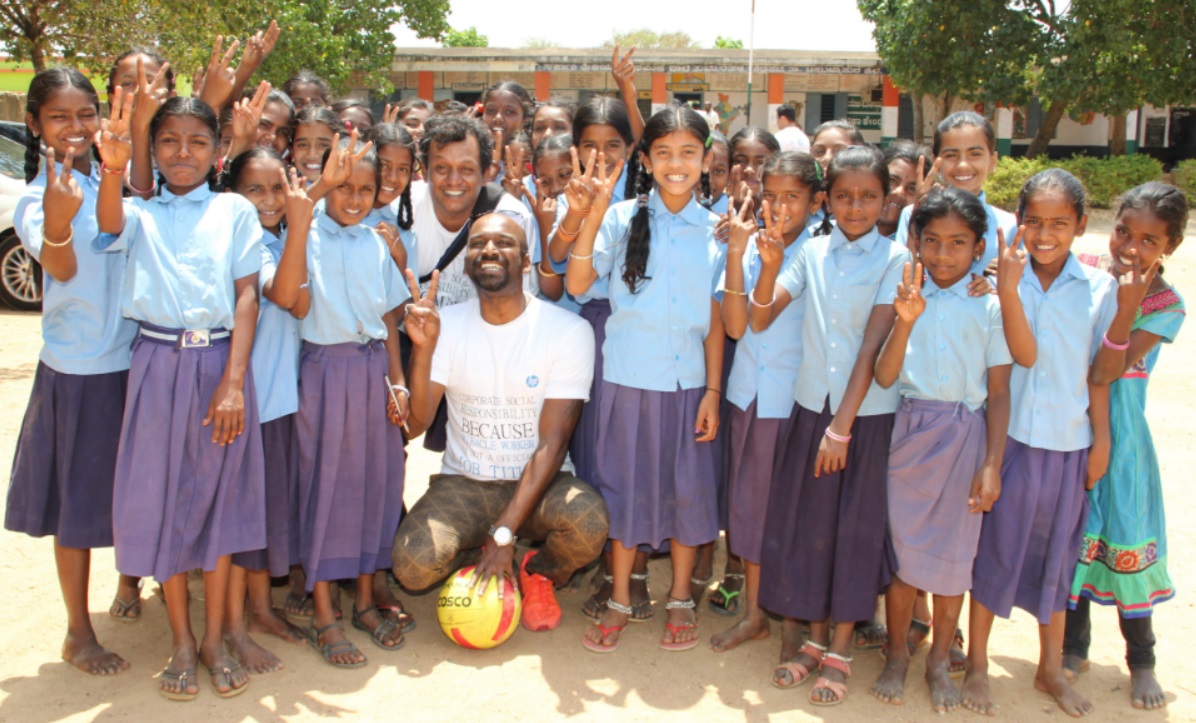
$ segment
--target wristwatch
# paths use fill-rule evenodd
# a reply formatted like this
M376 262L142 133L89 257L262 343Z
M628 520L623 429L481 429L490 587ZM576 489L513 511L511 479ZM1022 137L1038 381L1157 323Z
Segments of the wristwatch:
M516 539L510 529L505 526L492 526L488 532L498 546L505 546L514 545Z

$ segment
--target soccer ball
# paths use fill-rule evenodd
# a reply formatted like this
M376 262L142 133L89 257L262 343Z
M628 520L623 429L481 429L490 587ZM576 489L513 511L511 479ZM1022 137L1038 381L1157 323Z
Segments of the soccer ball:
M492 578L484 595L478 595L476 589L469 589L469 582L476 567L470 566L460 570L448 578L441 591L438 600L438 618L441 628L447 637L459 646L469 649L488 649L498 646L510 638L519 624L521 612L521 597L508 580L503 579L504 593L502 600L498 599L498 586Z

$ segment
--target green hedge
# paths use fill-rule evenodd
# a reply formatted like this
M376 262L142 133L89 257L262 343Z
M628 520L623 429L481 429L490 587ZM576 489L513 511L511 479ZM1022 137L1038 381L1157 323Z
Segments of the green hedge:
M1196 159L1189 159L1181 162L1174 167L1172 172L1174 184L1185 193L1190 206L1196 206Z
M1089 206L1099 208L1109 208L1123 192L1143 183L1162 178L1162 164L1148 155L1129 155L1105 158L1078 156L1057 160L1041 157L1033 159L1004 157L1000 159L997 167L987 180L985 188L988 203L1010 211L1016 211L1017 199L1024 184L1033 175L1048 168L1059 167L1075 175L1084 185L1088 193ZM1196 162L1190 161L1189 176L1190 184L1187 190L1190 199L1196 190Z

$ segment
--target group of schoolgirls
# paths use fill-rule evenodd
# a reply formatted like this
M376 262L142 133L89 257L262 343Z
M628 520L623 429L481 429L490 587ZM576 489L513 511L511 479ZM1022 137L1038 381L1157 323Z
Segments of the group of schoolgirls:
M710 642L717 652L770 635L768 613L783 617L777 688L816 680L810 701L831 706L846 699L857 623L873 619L877 594L887 589L886 667L872 694L899 703L911 654L930 637L927 678L935 708L990 711L986 645L993 618L1023 607L1042 625L1042 656L1036 682L1073 715L1091 708L1069 685L1087 658L1087 600L1118 604L1135 660L1134 705L1164 704L1154 673L1149 607L1169 596L1158 468L1142 410L1147 373L1184 318L1182 302L1161 278L1159 261L1178 247L1188 212L1181 193L1159 183L1135 188L1122 199L1108 257L1079 258L1069 248L1086 224L1083 186L1057 168L1035 176L1022 191L1017 219L984 203L983 183L997 161L992 125L974 113L953 114L939 125L931 154L899 142L882 155L846 121L824 123L811 137L811 154L781 151L769 132L749 126L728 140L688 107L667 108L644 122L634 107L633 65L617 52L611 67L624 97L535 106L516 83L497 84L483 98L481 117L504 147L491 173L531 208L539 229L538 291L590 321L600 348L593 388L569 449L579 475L602 493L612 521L602 587L583 609L596 620L582 642L591 652L614 653L627 623L654 617L646 582L648 554L666 549L673 567L660 648L679 652L699 645L695 567L710 564L711 543L726 529L731 562L711 608L727 612L741 579L745 616ZM86 613L89 549L115 544L121 580L112 616L136 619L138 577L162 580L175 646L159 687L168 698L195 698L197 662L207 667L218 695L237 695L255 673L281 666L247 631L312 643L333 666L364 666L366 657L343 635L333 581L352 580L352 623L382 649L397 650L413 622L387 586L388 554L402 509L404 390L397 327L416 274L409 184L420 173L413 141L435 109L420 100L403 104L378 125L362 104L328 104L327 87L308 73L226 104L225 124L205 101L173 96L170 66L150 51L122 55L110 74L111 117L100 122L98 96L82 74L63 68L37 74L28 97L27 193L18 212L17 233L46 270L43 349L15 460L5 526L39 536L52 534L69 618L63 657L86 671L111 675L128 664L98 644ZM305 632L272 611L269 577L304 572L286 610L313 618ZM204 570L206 631L197 645L187 613L187 571ZM1102 568L1146 533L1156 542L1134 572ZM200 95L245 76L216 53ZM971 649L962 659L957 622L970 589ZM967 672L962 692L950 677Z

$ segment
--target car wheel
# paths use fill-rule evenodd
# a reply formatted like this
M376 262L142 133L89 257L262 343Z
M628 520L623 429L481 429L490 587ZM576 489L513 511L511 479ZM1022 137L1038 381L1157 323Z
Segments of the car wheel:
M42 301L43 280L41 267L21 244L15 233L11 231L0 236L0 301L12 308L21 311L37 311L41 309Z

